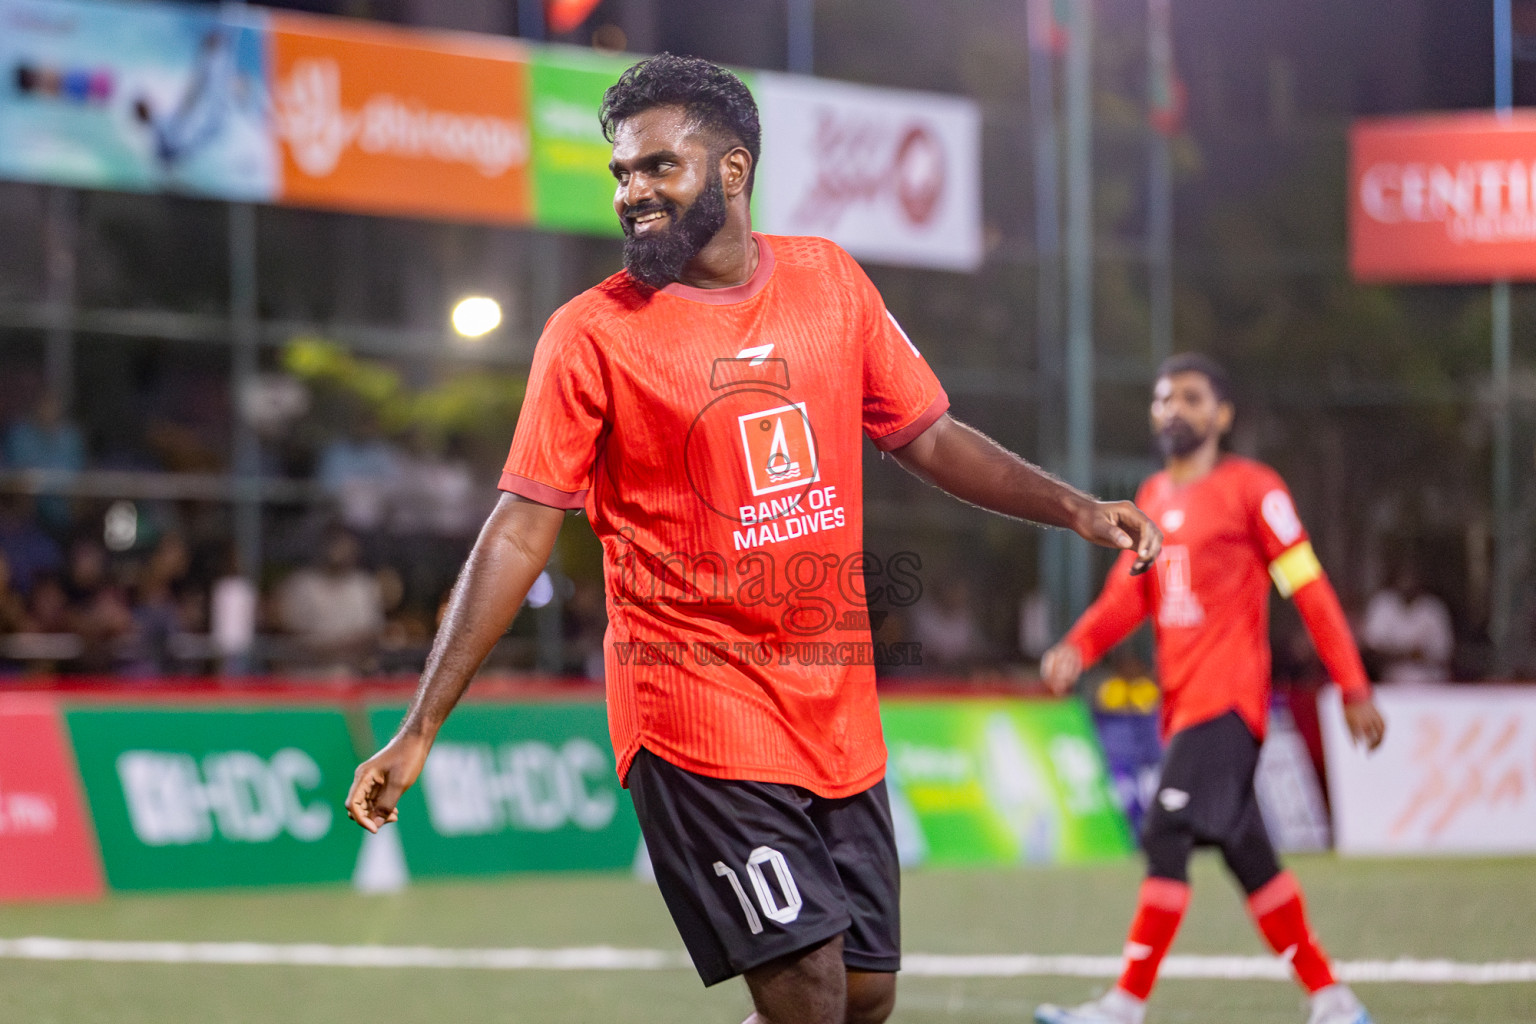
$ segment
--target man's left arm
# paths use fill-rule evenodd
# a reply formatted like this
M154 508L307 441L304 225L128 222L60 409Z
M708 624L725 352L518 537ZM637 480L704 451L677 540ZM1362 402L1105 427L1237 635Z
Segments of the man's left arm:
M1156 559L1162 540L1160 532L1132 501L1101 502L1058 479L945 413L907 444L891 452L907 470L965 501L1001 514L1073 530L1085 539L1107 547L1133 550L1137 556L1132 572L1143 572Z
M855 321L863 352L863 429L879 449L891 452L906 469L965 501L1005 515L1070 529L1096 544L1136 552L1135 573L1143 572L1153 563L1161 547L1161 533L1132 502L1100 502L1034 466L948 414L948 401L938 380L861 269L845 252L838 258L855 298Z
M1374 750L1384 737L1384 721L1374 703L1369 680L1342 606L1298 519L1288 491L1277 482L1260 498L1260 539L1269 559L1269 572L1281 596L1292 599L1310 635L1324 667L1343 693L1345 717L1352 736Z

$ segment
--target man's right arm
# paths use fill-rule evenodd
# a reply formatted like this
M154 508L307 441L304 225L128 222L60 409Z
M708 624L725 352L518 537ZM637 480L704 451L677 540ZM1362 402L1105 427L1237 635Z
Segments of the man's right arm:
M398 799L420 774L437 731L463 693L475 671L506 630L548 560L566 512L505 493L481 531L454 588L415 695L402 725L387 745L357 769L347 800L348 815L371 832L396 817Z

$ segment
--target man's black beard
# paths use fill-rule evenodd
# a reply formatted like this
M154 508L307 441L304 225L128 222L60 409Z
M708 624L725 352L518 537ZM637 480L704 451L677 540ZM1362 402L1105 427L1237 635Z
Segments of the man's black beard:
M623 253L625 267L630 275L648 286L659 289L678 280L685 268L725 225L727 213L722 177L716 169L695 201L679 217L675 204L665 200L656 200L630 207L621 218L621 225L626 236ZM635 235L633 218L657 210L665 210L672 222L668 229L643 236Z
M1203 445L1207 437L1201 434L1191 425L1181 420L1174 419L1155 435L1157 446L1164 458L1183 458L1192 454Z

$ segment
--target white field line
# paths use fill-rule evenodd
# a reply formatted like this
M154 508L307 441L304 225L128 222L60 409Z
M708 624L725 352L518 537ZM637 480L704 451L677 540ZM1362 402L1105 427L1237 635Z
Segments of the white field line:
M691 965L685 955L662 950L585 947L554 949L513 948L487 949L233 942L136 942L27 937L0 940L0 959L137 963L312 966L319 967L523 970L646 971L686 969ZM1118 976L1122 963L1118 957L1009 955L963 956L913 953L903 956L902 972L907 976L964 978L987 977L1063 976L1110 979ZM1536 983L1536 960L1476 963L1401 958L1396 960L1342 961L1334 966L1343 981L1442 984ZM1288 966L1274 957L1178 955L1165 958L1160 975L1173 978L1229 980L1288 980Z

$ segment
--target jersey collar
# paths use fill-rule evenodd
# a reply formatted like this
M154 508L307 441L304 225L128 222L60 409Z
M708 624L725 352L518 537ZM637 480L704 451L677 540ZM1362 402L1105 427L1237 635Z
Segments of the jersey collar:
M771 277L775 263L772 247L764 235L754 232L752 236L756 242L759 256L758 264L752 276L742 284L728 288L708 289L693 287L674 282L659 290L663 293L696 302L717 305L735 304L754 297L762 291Z

